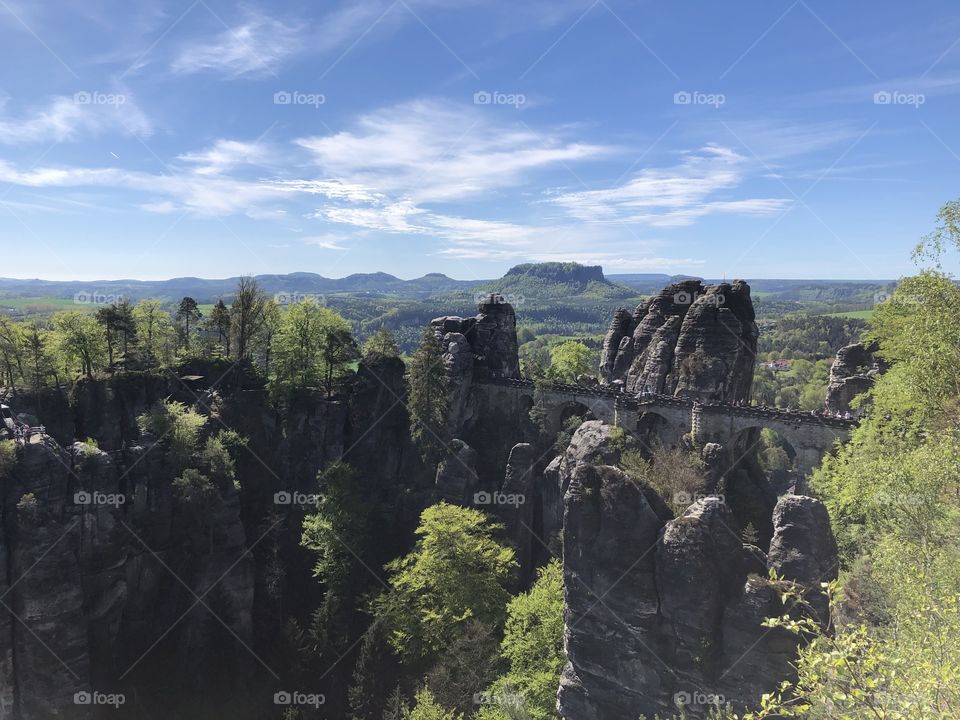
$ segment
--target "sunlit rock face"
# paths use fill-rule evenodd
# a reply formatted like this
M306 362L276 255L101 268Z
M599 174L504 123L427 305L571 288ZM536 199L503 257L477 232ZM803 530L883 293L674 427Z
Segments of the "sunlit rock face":
M705 286L699 280L689 280L670 285L638 306L632 315L624 309L616 311L603 344L600 367L601 381L606 384L623 383L626 390L633 393L650 392L689 397L705 401L731 402L749 399L757 347L758 331L748 285L742 281Z
M832 413L858 412L850 406L853 399L871 388L877 376L885 369L885 364L875 355L879 347L875 344L854 343L839 350L831 367L825 402L826 409Z
M552 473L564 486L563 553L565 593L565 648L568 661L558 691L558 712L567 720L634 720L638 717L671 716L681 703L688 717L706 717L714 700L740 709L757 706L761 696L792 675L798 639L789 632L762 627L765 618L784 614L782 582L769 580L769 570L806 588L818 612L825 611L814 598L821 582L836 578L837 552L826 510L818 500L806 496L784 495L772 513L773 538L768 551L742 542L740 525L721 496L703 497L675 518L653 489L604 462L616 462L615 451L591 423L585 423Z

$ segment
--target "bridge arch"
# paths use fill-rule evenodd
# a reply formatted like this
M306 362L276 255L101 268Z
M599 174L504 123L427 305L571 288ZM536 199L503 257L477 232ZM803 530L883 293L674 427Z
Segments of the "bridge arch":
M571 417L579 417L583 421L595 419L595 416L591 408L577 399L569 399L553 405L548 413L548 428L554 431L560 431Z
M658 446L669 447L678 446L684 435L690 432L690 419L688 414L671 412L669 410L644 408L638 415L634 427L629 429L647 450L651 451Z
M772 484L782 492L802 479L800 466L803 460L801 452L793 443L790 436L766 425L758 423L744 427L733 436L730 443L732 469L746 461L753 460L759 464Z

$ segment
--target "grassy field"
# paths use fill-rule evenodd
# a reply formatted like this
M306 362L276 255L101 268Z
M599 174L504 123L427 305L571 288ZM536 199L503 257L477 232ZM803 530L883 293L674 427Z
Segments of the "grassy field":
M831 313L826 316L831 317L838 317L869 320L874 312L871 308L867 310L863 310Z
M45 297L0 297L0 312L8 313L20 319L29 319L46 316L62 310L74 310L94 312L98 306L92 303L76 303L73 298Z

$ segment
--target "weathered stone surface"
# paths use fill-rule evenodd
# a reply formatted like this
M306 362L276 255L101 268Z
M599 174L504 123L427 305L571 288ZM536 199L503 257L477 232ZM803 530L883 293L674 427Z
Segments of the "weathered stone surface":
M653 707L651 699L663 697L667 682L648 647L657 644L657 616L659 604L655 580L654 551L663 522L648 503L642 487L614 467L584 464L576 467L566 493L564 527L565 641L568 663L562 676L558 696L558 709L562 717L579 720L636 720L638 713Z
M825 402L826 409L832 413L859 412L851 407L851 400L870 389L879 373L883 372L885 366L875 354L878 349L876 344L866 345L862 343L854 343L839 350L831 367Z
M461 440L454 438L449 444L450 453L438 464L436 476L435 490L437 499L460 505L472 505L479 484L476 471L477 454L475 450Z
M246 535L240 517L239 498L231 482L224 485L203 522L202 541L195 543L172 499L172 473L163 466L162 451L136 447L110 455L82 442L63 450L50 437L20 447L12 478L5 482L3 532L0 536L4 601L9 610L2 626L13 652L0 656L0 718L31 720L50 717L88 718L87 708L74 705L74 694L83 691L115 692L121 675L169 629L169 644L156 650L154 658L177 658L171 666L185 673L204 672L218 651L203 640L213 619L206 609L191 614L172 627L197 596L211 588L220 601L217 612L235 635L249 643L252 635L253 561L246 553Z
M660 594L662 616L670 625L675 644L674 655L679 665L687 672L709 672L716 665L723 609L742 584L743 578L738 571L745 564L740 556L743 550L733 515L719 497L709 497L695 503L681 516L667 523L656 554L657 584Z
M791 675L798 639L786 631L771 631L761 625L766 617L782 615L781 586L767 579L768 567L814 592L836 567L836 550L823 504L809 497L783 497L774 514L775 535L769 554L740 540L741 526L720 496L700 499L673 520L651 489L605 463L617 462L617 451L600 423L584 423L563 455L552 463L548 475L565 488L564 542L566 650L568 660L558 694L558 711L565 720L623 719L674 713L676 701L716 696L740 709L756 705L760 696ZM710 706L702 703L686 706L687 717L705 717Z
M434 319L430 323L441 340L448 334L464 336L476 360L476 371L480 376L498 378L520 378L517 337L516 332L516 317L513 307L501 295L490 294L479 304L477 316L469 318L449 316Z
M533 534L536 487L535 469L534 464L536 459L534 446L525 442L513 446L508 459L504 481L497 499L503 500L496 504L495 508L505 526L507 534L512 540L516 549L521 586L531 574L535 542Z
M812 590L807 595L807 600L813 605L822 621L826 620L826 600L820 592L820 583L836 580L838 571L837 547L826 508L818 499L797 495L784 495L778 502L773 513L774 533L768 553L768 566L786 580L795 582Z
M687 396L706 401L736 401L749 399L758 334L749 286L742 281L705 286L698 280L688 280L668 286L639 306L631 318L622 309L616 312L605 339L600 371L602 381L607 384L622 381L629 392L652 392ZM628 341L627 332L631 327L632 335Z
M601 353L600 375L607 383L616 378L615 367L618 355L626 352L626 348L621 348L622 343L632 336L633 328L633 315L624 308L619 308L614 314L613 319L603 342Z

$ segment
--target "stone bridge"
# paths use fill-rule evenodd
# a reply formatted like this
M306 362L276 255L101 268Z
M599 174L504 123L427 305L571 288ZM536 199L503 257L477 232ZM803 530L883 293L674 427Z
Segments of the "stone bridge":
M557 431L570 416L590 414L596 419L622 427L648 446L656 444L675 446L687 435L697 448L707 443L718 443L731 451L735 462L748 453L764 428L774 431L791 447L794 469L805 475L818 465L824 455L834 450L837 442L845 442L856 421L818 415L810 412L697 401L691 398L652 394L634 396L605 387L562 384L545 384L540 387L539 395L546 409L546 426ZM474 381L474 388L502 407L507 406L523 411L534 406L536 386L533 381L516 379L479 379Z

